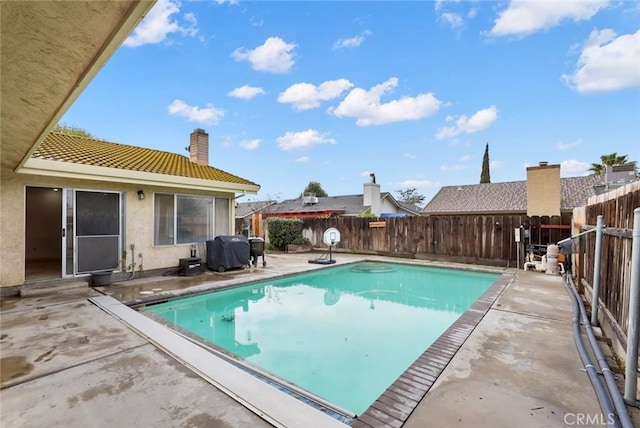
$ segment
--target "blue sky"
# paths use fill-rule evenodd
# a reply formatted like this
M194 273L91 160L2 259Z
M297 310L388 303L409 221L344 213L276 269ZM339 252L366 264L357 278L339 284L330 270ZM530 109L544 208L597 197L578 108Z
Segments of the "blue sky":
M210 140L209 164L262 185L257 196L244 197L242 201L296 198L310 181L318 181L330 196L360 194L373 171L382 190L398 196L397 191L414 188L429 201L442 186L479 183L484 147L488 142L492 183L526 179L526 168L542 161L561 165L561 176L586 175L591 163L611 152L628 155L631 161L640 161L640 9L639 2L595 1L258 1L188 1L160 0L63 117L60 123L80 127L101 139L188 155L189 134L197 127L207 130Z

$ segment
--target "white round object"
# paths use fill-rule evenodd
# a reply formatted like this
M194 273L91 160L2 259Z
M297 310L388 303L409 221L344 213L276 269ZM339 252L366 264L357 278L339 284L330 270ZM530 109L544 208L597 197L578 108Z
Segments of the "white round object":
M340 242L340 232L335 228L331 227L326 230L325 231L323 235L323 241L325 245L330 246L334 245Z

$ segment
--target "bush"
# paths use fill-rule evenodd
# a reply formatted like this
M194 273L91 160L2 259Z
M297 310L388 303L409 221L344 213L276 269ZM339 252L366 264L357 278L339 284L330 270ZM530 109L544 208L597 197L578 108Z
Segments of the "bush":
M297 241L304 241L305 239L302 234L303 226L303 221L300 219L291 219L269 218L267 222L270 246L275 250L284 251L288 244L293 244Z

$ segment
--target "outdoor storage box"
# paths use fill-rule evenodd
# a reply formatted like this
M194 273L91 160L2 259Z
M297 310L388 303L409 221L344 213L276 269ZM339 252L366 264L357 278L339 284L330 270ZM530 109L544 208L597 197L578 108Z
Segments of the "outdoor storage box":
M183 258L179 259L180 275L185 276L189 276L196 275L202 273L201 259L197 257L192 257L188 258Z

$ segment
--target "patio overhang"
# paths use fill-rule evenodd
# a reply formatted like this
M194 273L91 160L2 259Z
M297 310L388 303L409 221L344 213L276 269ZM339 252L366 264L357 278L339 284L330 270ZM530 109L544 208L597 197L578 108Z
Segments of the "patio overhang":
M1 67L0 144L1 167L8 170L19 171L43 139L155 3L155 0L120 0L114 1L3 1L0 5L2 46L0 60Z

